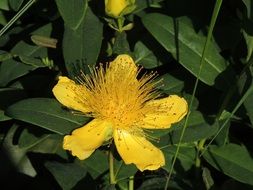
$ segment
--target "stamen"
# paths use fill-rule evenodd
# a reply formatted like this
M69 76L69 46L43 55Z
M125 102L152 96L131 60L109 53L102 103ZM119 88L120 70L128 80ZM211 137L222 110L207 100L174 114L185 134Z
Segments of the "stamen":
M73 115L80 116L85 116L87 115L82 112L74 110L71 110L71 112Z
M96 67L89 67L90 74L88 75L81 71L80 77L76 77L76 79L82 87L76 90L82 91L83 97L78 97L80 102L84 104L90 111L87 115L102 119L107 119L114 123L114 125L129 126L133 124L136 120L140 120L145 114L153 110L148 110L149 108L145 106L146 102L153 100L161 96L161 95L155 88L160 81L161 80L155 81L157 74L156 72L151 72L150 74L144 73L138 81L137 78L143 68L136 69L136 67L131 65L131 63L126 60L119 60L123 63L111 66L107 63L104 68L102 64ZM123 67L129 67L126 69Z

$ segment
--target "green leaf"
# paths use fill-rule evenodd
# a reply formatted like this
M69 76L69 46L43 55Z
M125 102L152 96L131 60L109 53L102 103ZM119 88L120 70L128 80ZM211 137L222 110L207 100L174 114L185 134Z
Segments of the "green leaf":
M85 72L88 71L88 65L92 66L95 65L99 54L102 42L102 33L103 25L99 20L92 12L88 6L85 17L79 27L75 30L72 29L65 25L65 30L63 40L63 52L65 63L67 69L69 74L73 77L75 77L79 74L81 69Z
M164 190L165 185L166 183L166 179L168 178L162 177L153 177L151 178L150 178L144 181L141 185L137 190ZM168 184L168 189L175 190L183 190L187 189L188 190L192 190L192 189L188 187L182 188L182 184L176 184L176 182L174 181L170 181L169 186Z
M63 136L58 134L53 133L49 133L45 130L41 128L25 128L21 133L20 138L19 136L18 143L20 148L25 150L28 152L39 153L50 154L54 154L61 157L61 158L68 159L69 156L67 151L66 151L62 148L63 140Z
M46 49L39 46L31 45L30 44L25 42L26 41L21 41L10 51L14 54L26 56L32 56L37 57L41 56L42 51L41 53L39 50L44 49L44 51L42 52L46 53L47 50ZM51 35L52 29L52 24L50 23L43 26L32 32L27 37L31 38L30 37L30 35L34 35L47 36L49 37ZM47 54L43 54L45 55Z
M69 156L67 151L63 149L63 136L58 134L49 134L45 135L33 144L30 146L29 151L32 152L48 154L55 154L61 157L62 158L67 159Z
M136 64L139 64L143 66L144 68L149 69L155 68L161 65L161 64L157 58L150 49L147 48L141 41L137 42L135 46L134 51L135 60Z
M197 110L199 106L199 102L197 98L195 97L193 97L193 102L191 110ZM192 96L193 95L188 94L184 94L184 97L188 103L189 104L191 100Z
M247 54L246 61L250 61L249 60L252 54L253 50L253 36L248 34L247 32L243 31L243 35L245 39L247 47Z
M205 37L195 32L193 26L190 25L188 19L184 17L179 18L176 20L171 17L156 13L151 14L147 14L142 20L144 25L148 30L165 49L172 54L175 59L183 66L195 76L197 77L198 73L203 49L205 41ZM209 46L200 77L201 81L209 85L214 85L216 77L226 69L225 61L219 53L217 48L213 42ZM175 31L175 23L177 23L177 30L177 34Z
M6 25L7 24L7 20L5 14L4 16L4 11L0 10L0 24L2 25Z
M21 6L24 0L9 0L9 5L11 8L12 9L15 11L19 10L19 9Z
M241 190L239 189L244 190L252 190L252 186L244 183L242 183L232 179L229 179L225 181L222 185L220 190Z
M208 123L210 119L211 118L204 118L204 115L197 111L193 111L190 115L188 122L188 125L185 131L183 140L181 141L184 142L192 142L210 137L216 133L218 129L219 126L211 121L213 123ZM182 125L179 126L181 127L177 127L177 123L174 127L176 129L170 133L170 138L173 144L176 143L178 143L181 135L182 129ZM184 123L184 121L181 122Z
M32 35L31 38L32 42L38 46L46 47L55 48L57 47L57 44L58 40L54 38L47 37L39 35Z
M44 133L49 131L39 128L25 128L22 132L19 138L19 141L18 141L20 148L26 149L33 152L46 153L56 153L58 148L61 148L62 150L62 146L63 136L58 134L50 133Z
M94 179L101 175L102 174L104 174L109 168L108 160L108 156L103 152L99 150L96 150L89 158L83 161L79 161L80 164L83 165L88 168L88 170L90 174Z
M0 121L4 121L11 120L11 118L5 115L4 110L10 105L26 97L26 95L24 91L20 89L10 88L4 88L0 89Z
M59 11L66 25L72 29L75 30L80 26L85 16L87 9L87 0L56 0L56 3Z
M186 171L190 169L193 165L195 163L195 159L196 151L194 147L185 147L181 146L180 149L179 153L177 158L180 160L180 167L176 167L175 165L175 170L179 171L177 172L182 172L182 174ZM163 168L167 171L169 172L171 168L173 158L175 154L177 147L178 146L168 146L164 148L162 148L162 150L165 156L166 162L164 167ZM183 168L183 172L182 170Z
M126 165L123 160L119 161L115 160L114 162L115 166L114 167L115 171L115 175L116 181L118 181L129 178L130 176L134 176L135 174L138 170L134 164Z
M230 126L230 122L228 122L219 132L215 138L215 143L220 146L225 145L228 141L229 143L229 134ZM225 120L220 120L217 124L216 126L220 129L223 125L225 121L226 123L226 119L229 119L227 118L223 119ZM230 116L229 117L230 119Z
M46 67L46 66L42 61L42 59L33 58L25 56L19 56L19 58L21 61L23 63L34 67L35 69L38 68Z
M19 141L18 141L20 148L28 149L32 147L38 143L38 142L41 138L44 139L42 138L46 138L49 137L47 136L52 134L44 134L43 135L36 133L36 135L30 132L31 131L25 128L21 133L20 138L19 136Z
M3 143L3 147L6 152L8 156L9 161L11 161L14 165L16 169L20 172L30 176L33 177L36 175L36 172L31 163L29 159L26 155L26 149L23 149L18 146L13 144L14 138L15 133L19 126L13 125L8 132L5 138Z
M0 9L7 10L8 12L9 8L8 0L0 0Z
M211 189L214 184L214 182L209 169L205 167L204 166L202 173L202 175L203 181L207 190Z
M245 5L247 9L247 14L248 18L253 18L253 2L250 0L242 0L242 1Z
M125 32L117 32L115 38L114 45L113 43L113 48L112 50L114 54L130 54L130 49L129 44L127 40L127 36Z
M21 62L21 60L12 59L2 62L2 63L0 67L0 86L5 86L11 81L29 73L30 72L38 68L38 64L37 66L35 62L33 65L27 65ZM24 41L20 41L20 42L16 44L14 48L11 50L11 54L23 57L37 58L39 57L40 58L47 57L47 49L39 46L30 45ZM50 35L52 29L52 25L51 24L47 24L33 32L33 34L48 36ZM41 64L40 67L45 67L47 66Z
M0 50L0 62L10 59L13 57L10 53Z
M218 170L223 173L241 182L253 185L253 159L251 155L246 148L236 144L227 144L227 145L220 147L214 146L210 146L208 150L204 153L204 157L206 161Z
M0 88L0 108L5 109L10 105L26 97L26 93L23 90L14 88Z
M83 116L79 116L75 115L68 111L63 109L61 105L57 101L53 99L41 98L33 98L31 99L26 99L14 104L7 109L6 115L12 118L30 123L36 125L48 130L62 135L70 133L73 129L83 126L89 119Z
M11 120L11 118L5 115L3 110L0 109L0 121L4 121Z
M8 85L13 80L23 76L34 70L38 68L31 65L28 65L18 61L16 61L12 59L13 60L8 60L3 62L0 68L0 86L4 87ZM44 67L46 67L45 64Z
M150 0L146 1L140 0L136 0L136 10L135 8L134 13L140 12L142 10L149 7L156 7L158 6L160 2L165 1L163 0Z
M47 162L45 165L48 170L52 173L56 180L59 184L63 190L69 190L73 188L80 180L86 176L87 172L84 168L79 165L75 163L67 163L51 162Z
M252 82L253 75L253 71L252 67L248 67L245 71L245 72L240 75L242 76L238 79L238 83L237 83L239 90L241 96L239 97L242 99L244 107L246 108L247 114L252 124L253 124L253 80ZM249 92L246 97L242 97L242 95L247 93L248 92ZM253 125L250 126L253 127ZM251 59L250 61L252 61Z
M244 105L247 111L247 113L250 119L252 125L250 126L253 127L253 90L245 100Z
M158 84L158 88L156 89L159 89L163 91L165 93L169 94L176 93L180 93L183 89L184 85L184 81L178 79L172 75L168 73L158 77L157 80L162 80L161 83L161 85Z

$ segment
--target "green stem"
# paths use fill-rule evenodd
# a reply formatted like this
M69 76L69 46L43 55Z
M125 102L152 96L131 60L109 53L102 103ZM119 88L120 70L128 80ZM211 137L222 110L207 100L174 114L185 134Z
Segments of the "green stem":
M118 30L120 33L124 31L123 29L124 23L124 19L125 21L124 17L121 17L117 19L118 26Z
M189 110L190 110L193 104L194 99L199 81L200 76L204 63L205 58L207 53L208 47L211 40L212 35L215 23L216 23L217 18L222 2L222 0L217 0L215 5L211 20L210 27L208 31L207 39L206 39L202 54L202 57L201 57L199 69L195 83L192 95L189 106ZM171 168L168 176L166 181L165 188L163 189L167 190L168 188L169 183L174 167L179 151L181 143L183 139L184 134L186 129L189 117L191 113L190 111L189 111L186 117L183 128L181 133L179 142L176 150L175 155L173 159Z
M113 146L112 144L109 152L109 168L110 180L110 184L112 185L116 184L116 181L114 171L114 163L113 150Z
M134 190L134 176L130 176L129 179L129 190Z
M23 14L24 13L33 5L33 2L34 4L36 0L30 0L12 19L0 30L0 38L13 24L14 23L15 23L17 19L19 19Z
M195 167L198 168L200 167L201 163L200 157L200 153L204 148L204 146L206 139L203 139L199 141L197 145L197 153L195 163Z
M197 169L200 168L201 162L199 155L199 151L197 151L197 155L195 161L195 166Z

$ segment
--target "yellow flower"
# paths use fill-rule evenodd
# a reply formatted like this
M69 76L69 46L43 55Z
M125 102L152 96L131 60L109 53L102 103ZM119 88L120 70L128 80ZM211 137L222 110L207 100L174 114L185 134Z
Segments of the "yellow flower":
M126 164L134 163L139 170L155 170L164 165L165 161L162 151L149 142L145 130L156 129L165 129L170 127L172 123L180 121L186 114L188 110L187 102L182 98L176 95L171 95L167 97L158 99L160 95L154 88L156 84L153 79L155 74L146 74L137 80L140 71L135 64L131 57L127 55L119 55L115 60L105 66L105 68L101 65L97 68L92 70L90 75L81 74L78 84L66 77L59 77L59 81L53 89L53 93L59 102L69 108L80 111L86 115L95 118L84 126L73 131L71 135L66 135L64 138L63 148L72 152L72 155L77 157L82 160L88 157L107 140L113 138L118 152Z
M117 18L118 17L123 15L120 14L122 14L124 9L125 9L130 5L134 5L135 0L105 0L105 11L107 15Z

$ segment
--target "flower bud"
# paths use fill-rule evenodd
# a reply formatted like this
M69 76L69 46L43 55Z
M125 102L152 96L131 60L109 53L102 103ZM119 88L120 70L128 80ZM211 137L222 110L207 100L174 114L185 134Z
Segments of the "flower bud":
M135 4L135 0L105 0L105 11L107 15L112 17L117 18L126 14L130 13L135 7L134 2ZM129 10L130 7L130 12Z

